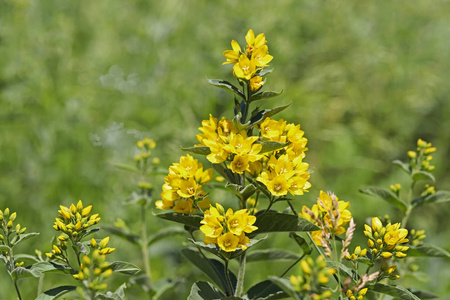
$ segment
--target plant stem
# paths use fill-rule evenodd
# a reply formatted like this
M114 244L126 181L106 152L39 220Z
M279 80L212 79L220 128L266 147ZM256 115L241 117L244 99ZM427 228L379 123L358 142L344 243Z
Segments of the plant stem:
M14 285L16 290L17 296L18 294L18 299L21 300L22 300L22 298L17 284L17 280L14 280Z
M42 292L44 282L45 274L42 274L39 278L38 286L37 295L38 297Z
M228 263L229 263L228 259L225 259L225 274L227 281L228 284L231 290L232 294L234 294L234 290L229 274Z
M242 294L244 285L244 281L246 265L246 253L244 250L244 252L240 257L240 267L239 269L237 283L235 295L236 297L240 297Z
M286 275L289 271L291 269L303 259L306 255L306 253L303 253L300 258L299 258L284 271L282 275L279 276L282 277Z
M151 269L150 264L148 253L148 246L147 248L148 241L147 234L146 217L146 213L145 206L142 205L141 208L141 248L143 263L144 261L145 272L150 281L152 281Z

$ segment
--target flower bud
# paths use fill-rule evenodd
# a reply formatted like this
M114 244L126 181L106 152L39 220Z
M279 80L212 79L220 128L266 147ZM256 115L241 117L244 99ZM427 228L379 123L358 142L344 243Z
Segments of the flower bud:
M95 239L93 238L92 237L90 244L90 245L92 248L96 248L97 247L97 243Z
M7 228L10 229L13 227L13 222L11 221L10 220L7 224Z
M417 155L415 151L408 151L407 153L409 158L414 159L415 159Z
M11 214L9 220L10 218L10 221L14 222L16 218L17 215L15 211L14 213Z
M381 255L383 258L388 258L392 257L393 254L390 252L382 252Z
M99 244L99 247L102 249L106 247L108 243L110 238L109 237L105 237L107 238L102 239Z

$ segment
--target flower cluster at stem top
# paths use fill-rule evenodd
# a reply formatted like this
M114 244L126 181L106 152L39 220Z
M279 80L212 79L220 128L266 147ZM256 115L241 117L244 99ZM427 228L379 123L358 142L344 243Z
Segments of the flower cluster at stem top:
M195 212L197 208L203 209L208 207L212 201L206 198L206 194L201 187L212 179L212 168L203 171L203 165L191 156L188 153L186 156L182 156L179 163L174 163L169 169L169 174L164 179L165 182L162 188L163 190L161 193L162 200L156 201L155 205L159 209L172 209L178 213L191 214Z
M263 78L257 75L258 71L261 71L264 67L268 66L268 64L273 58L273 56L269 55L267 42L263 33L260 34L255 37L254 31L250 29L245 37L247 45L245 51L243 51L238 43L234 40L231 42L232 50L227 50L223 52L223 56L228 60L222 64L234 64L233 69L233 75L238 78L249 81L251 90L256 91L262 87L264 83Z
M223 251L230 252L236 251L238 247L244 250L248 249L246 245L250 243L249 239L246 235L246 233L250 233L258 229L254 224L256 220L255 216L250 215L246 209L242 209L235 212L230 208L225 213L224 209L220 204L216 204L216 207L211 206L209 210L205 211L203 220L201 222L202 226L199 228L205 235L204 243L218 245Z

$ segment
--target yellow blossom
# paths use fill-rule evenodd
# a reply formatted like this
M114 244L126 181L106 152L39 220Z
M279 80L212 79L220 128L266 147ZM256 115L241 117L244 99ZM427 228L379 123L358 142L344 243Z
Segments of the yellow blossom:
M241 52L241 48L238 43L234 40L232 40L231 45L233 50L227 50L223 52L223 54L227 60L227 61L223 63L223 65L231 63L237 63Z
M234 64L233 71L236 77L248 80L250 80L253 75L255 74L256 70L256 65L255 61L251 60L249 60L244 54L240 55L238 63Z
M217 238L217 243L222 250L228 252L232 252L237 250L237 247L239 243L239 237L230 232L228 232L224 234Z
M255 76L250 79L250 90L254 92L258 90L264 85L264 81L262 77L258 76Z

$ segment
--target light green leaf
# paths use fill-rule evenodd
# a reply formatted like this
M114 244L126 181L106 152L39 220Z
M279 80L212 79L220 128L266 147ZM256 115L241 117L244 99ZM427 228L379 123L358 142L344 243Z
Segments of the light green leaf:
M304 254L308 255L309 254L312 252L312 249L308 243L305 239L294 232L290 232L289 237L293 238L296 242L302 249Z
M282 94L283 91L278 92L272 91L267 91L263 92L260 92L255 94L251 96L250 100L253 101L261 100L270 98L275 97L281 94Z
M412 201L411 203L414 207L414 208L418 206L423 204L438 203L449 202L450 200L450 192L448 191L437 191L436 193L422 197L419 198Z
M300 256L296 253L278 249L265 249L263 250L255 250L247 254L246 257L247 262L270 261L293 261L297 260Z
M249 289L244 297L246 299L271 300L288 298L288 296L283 290L283 289L274 283L270 280L265 280L260 282L253 286Z
M163 278L156 282L154 286L154 290L157 292L154 295L154 299L160 299L161 296L166 292L174 288L179 284L181 283L181 279L172 280L172 279Z
M127 230L113 226L106 226L101 228L117 236L129 241L130 242L138 246L140 245L140 237L137 235L132 233Z
M206 259L197 251L187 248L182 250L183 255L185 255L187 259L207 275L222 291L230 295L233 294L233 288L236 284L237 280L235 275L229 270L229 274L233 287L229 286L225 276L225 269L222 263L216 260L212 259Z
M113 166L117 168L125 171L132 172L137 174L141 174L141 172L135 167L137 166L127 165L128 164L113 163Z
M399 160L395 160L392 162L393 164L398 166L408 174L411 174L411 169L410 165Z
M70 267L65 265L58 264L53 262L39 262L29 266L16 268L12 274L18 278L33 277L39 278L43 273L55 273L59 272L69 274L73 274L77 272Z
M35 300L49 300L56 299L63 295L75 290L76 290L76 286L71 286L65 285L67 286L60 286L46 291L39 295Z
M258 72L257 71L257 75L262 77L267 75L271 73L273 71L273 67L272 69L267 69L267 68L262 70Z
M287 232L308 231L312 231L319 230L319 227L310 222L302 217L290 214L286 214L275 212L269 212L265 213L263 212L258 215L254 226L258 227L258 230L252 233L251 235L273 232Z
M6 245L0 245L0 251L6 251L8 254L10 250L10 247Z
M221 299L225 297L225 295L215 288L211 283L202 281L198 281L192 286L190 294L188 298L188 300L204 300L217 299Z
M126 262L119 261L115 261L115 262L110 263L109 266L114 272L117 272L128 275L134 275L140 272L141 270L140 268L133 264Z
M33 233L20 234L19 236L15 236L15 237L12 242L13 244L17 244L25 240L35 236L39 235L39 233L31 232Z
M200 223L203 218L202 216L196 215L192 215L173 213L166 213L162 214L154 214L155 216L160 218L163 219L172 221L186 225L190 227L199 228L201 224Z
M152 235L148 238L148 242L147 246L150 246L155 243L165 238L176 235L181 234L185 234L186 232L183 228L177 227L167 227L169 228L164 228L158 231L156 234Z
M218 87L231 91L242 98L243 99L245 99L245 95L236 87L232 84L227 81L219 79L207 79L208 83L217 87Z
M299 300L303 299L294 291L292 284L291 286L290 279L272 276L271 275L270 280L286 293L289 296L295 299L295 300Z
M15 260L31 260L35 262L39 262L40 261L36 256L25 254L16 254L18 255L14 255Z
M412 178L414 181L421 180L428 180L434 182L435 182L435 178L431 173L424 171L416 171L412 173Z
M441 248L433 245L429 245L423 244L425 245L411 246L410 245L410 249L406 252L407 256L418 256L435 257L439 257L450 258L450 253L444 249Z
M396 195L389 191L379 188L373 187L370 187L358 190L362 193L376 197L377 197L388 202L392 204L401 210L401 211L406 212L407 208L406 204L396 196Z
M372 286L369 286L369 289L376 292L388 295L404 300L420 300L420 299L405 288L401 286L395 285L387 285L379 283L376 284Z
M190 154L199 155L209 155L211 152L209 147L205 146L196 146L194 147L189 147L183 148L182 146L181 150Z

